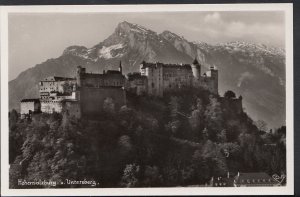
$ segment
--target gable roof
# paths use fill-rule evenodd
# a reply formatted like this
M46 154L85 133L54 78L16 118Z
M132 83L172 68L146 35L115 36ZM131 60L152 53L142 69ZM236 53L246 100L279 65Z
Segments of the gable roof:
M239 184L241 183L246 184L255 184L259 183L264 184L268 183L269 184L276 184L277 182L270 176L267 173L263 172L257 172L253 173L239 173L239 174L235 176L234 180Z
M161 67L166 68L170 68L185 69L191 69L191 65L189 64L166 64L158 62L154 63L146 62L142 62L141 67L139 68L144 69L148 67L149 68L156 68Z

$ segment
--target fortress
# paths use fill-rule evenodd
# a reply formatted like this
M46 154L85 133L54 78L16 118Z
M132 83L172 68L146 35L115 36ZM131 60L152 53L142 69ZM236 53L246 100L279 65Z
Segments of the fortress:
M40 99L23 99L21 102L21 118L30 117L32 113L51 113L56 112L60 113L65 110L69 114L78 118L83 117L94 116L100 113L108 107L114 109L118 109L126 104L126 92L130 92L139 95L148 95L162 97L167 91L175 91L182 88L189 87L200 87L206 89L215 94L218 94L218 70L213 67L207 72L201 75L201 66L195 58L194 63L181 65L177 64L150 63L142 62L140 66L140 72L133 73L129 73L127 78L123 75L121 61L119 66L119 70L109 70L105 71L101 74L87 73L85 68L78 66L75 78L55 77L49 77L39 82L39 87Z
M154 63L150 63L142 62L140 66L140 73L134 73L128 75L128 82L129 84L127 89L130 91L135 91L139 95L144 94L163 97L164 93L169 91L173 91L177 89L188 87L201 87L207 89L213 93L218 94L218 70L213 67L211 67L209 71L205 73L201 77L201 66L195 58L193 64L172 64Z

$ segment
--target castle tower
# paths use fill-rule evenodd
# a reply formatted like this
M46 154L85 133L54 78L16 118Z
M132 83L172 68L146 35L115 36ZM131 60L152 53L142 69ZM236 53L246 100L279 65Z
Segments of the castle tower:
M79 87L81 87L82 83L83 76L81 75L84 74L86 71L86 69L81 67L82 66L77 66L76 80L78 88Z
M144 60L140 65L140 72L142 76L147 76L146 69L145 63L146 64Z
M211 77L214 82L214 92L216 92L217 94L218 90L218 71L213 65L212 67L211 65L210 70Z
M120 60L119 66L119 70L122 75L122 67L121 62Z
M195 79L199 80L201 75L201 67L199 63L195 57L195 60L193 62L191 66L193 75Z

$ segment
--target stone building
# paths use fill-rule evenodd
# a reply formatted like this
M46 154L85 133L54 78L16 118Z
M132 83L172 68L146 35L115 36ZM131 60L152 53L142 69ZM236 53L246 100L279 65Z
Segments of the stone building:
M39 83L39 88L41 107L41 112L48 113L58 112L58 113L62 112L62 101L66 99L76 99L75 96L74 91L74 87L76 84L76 79L74 78L68 78L52 76L46 78Z
M21 107L20 115L21 113L21 118L23 118L30 117L31 115L31 114L40 112L40 110L41 106L40 101L39 99L22 99L20 105L21 105L20 109Z
M113 70L103 71L103 74L96 74L86 73L85 68L77 67L77 74L76 78L77 84L76 94L80 104L81 116L93 116L99 114L99 112L103 111L104 102L108 99L112 102L117 110L122 106L126 104L126 93L124 88L126 79L122 72L122 67L120 63L119 70Z
M54 76L46 78L39 83L40 103L40 110L44 113L51 113L56 112L61 113L64 109L70 114L79 118L83 116L95 116L104 110L104 104L108 101L112 103L114 108L117 110L122 106L126 104L126 91L140 95L144 94L156 96L163 96L164 92L175 91L181 88L188 87L202 87L218 95L218 71L212 67L210 71L201 76L201 66L196 59L191 65L187 64L182 65L176 64L148 63L144 62L140 65L140 73L132 73L128 75L128 79L123 75L121 61L119 66L119 70L104 70L103 73L88 73L85 68L78 66L75 78L58 77ZM24 102L21 106L21 111L29 112Z
M39 83L39 88L40 98L33 101L32 99L25 99L21 101L21 114L28 114L36 108L44 113L51 113L56 112L60 113L65 109L69 114L79 118L83 116L99 114L103 109L104 102L108 100L113 103L113 106L117 109L126 104L125 83L126 78L122 73L122 67L120 63L119 70L111 70L105 71L101 74L87 73L85 68L78 66L76 76L73 78L58 77L54 76L46 78Z
M207 89L213 93L218 94L218 71L212 66L209 71L202 76L201 75L201 66L195 58L193 64L181 64L183 65L175 64L151 63L142 62L140 66L140 72L141 76L145 76L148 80L144 80L146 85L144 89L147 91L147 94L161 97L166 92L186 87L201 87Z

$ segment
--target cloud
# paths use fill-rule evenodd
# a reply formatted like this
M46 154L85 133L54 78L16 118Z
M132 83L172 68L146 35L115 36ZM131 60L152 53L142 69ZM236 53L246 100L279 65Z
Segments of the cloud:
M218 23L222 23L222 21L220 13L216 12L213 12L215 13L205 15L204 20L205 23L214 24Z
M238 80L237 87L240 87L245 79L251 79L255 76L254 75L247 71L247 72L242 73Z
M215 40L217 41L224 40L224 42L240 40L250 42L263 43L269 45L273 45L277 46L284 47L285 30L283 25L279 23L261 22L258 18L251 23L243 21L238 18L236 18L229 20L224 20L226 14L222 12L214 12L204 15L202 18L202 20L198 26L193 26L193 30L197 31L202 34L202 36L209 40L213 42Z

